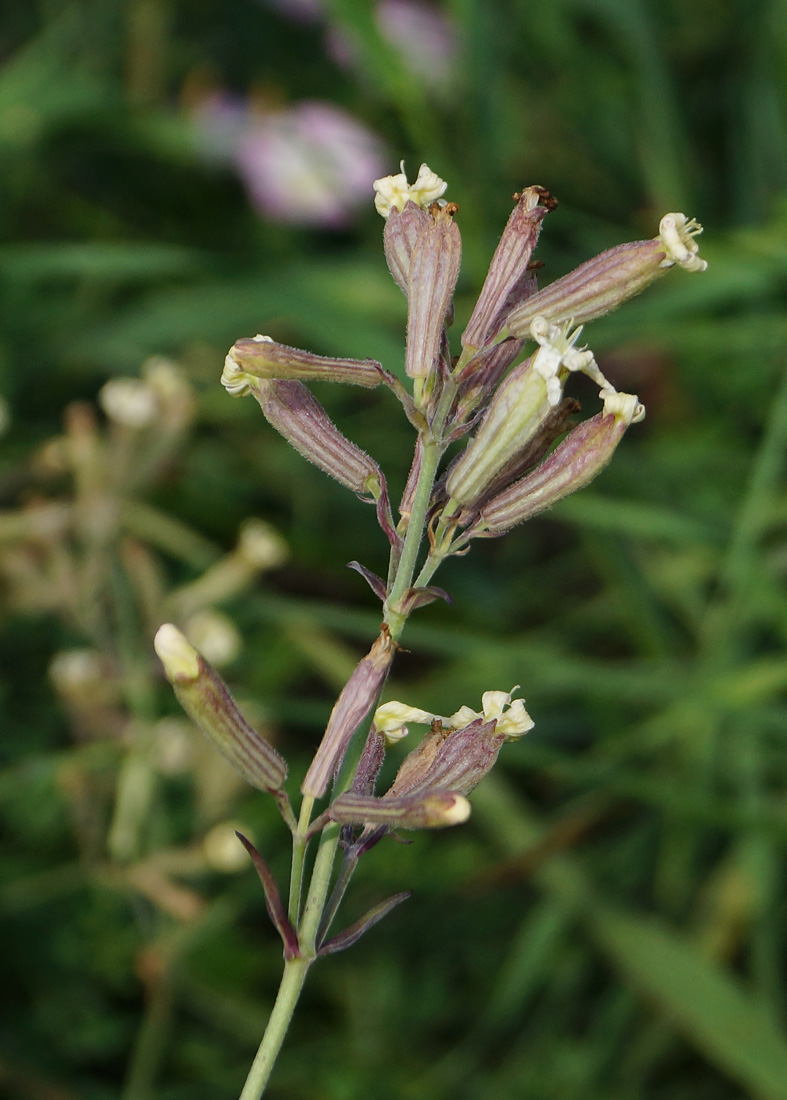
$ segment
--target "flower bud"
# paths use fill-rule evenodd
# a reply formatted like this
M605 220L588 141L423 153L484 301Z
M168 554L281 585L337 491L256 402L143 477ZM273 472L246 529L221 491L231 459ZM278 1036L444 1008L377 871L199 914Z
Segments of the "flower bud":
M533 321L539 314L555 325L569 320L574 324L582 324L608 313L635 296L676 264L691 272L704 271L708 264L698 256L698 246L693 238L703 230L695 220L676 212L662 217L658 236L651 240L622 244L600 254L532 296L512 310L506 321L506 328L513 336L526 337Z
M302 455L329 475L365 499L376 499L383 481L383 476L377 464L364 452L344 436L332 422L319 402L301 382L266 379L250 379L248 384L250 393L257 399L268 422Z
M225 683L173 624L165 624L159 628L154 640L154 646L177 697L186 712L230 764L255 788L270 792L277 791L282 787L287 775L287 763L243 718Z
M602 413L576 426L570 434L536 469L495 497L481 508L477 527L469 529L471 534L495 536L503 534L516 525L540 513L568 495L587 485L608 463L627 427L643 418L644 408L633 395L615 393L607 396Z
M470 817L471 807L467 799L459 793L447 791L431 791L425 794L405 796L400 798L380 798L351 794L342 795L328 808L327 816L340 824L368 825L407 829L448 827L465 822Z
M451 469L446 480L446 490L456 504L469 505L477 501L503 468L517 456L539 433L554 408L559 406L565 379L570 372L580 371L592 378L604 393L614 392L600 371L591 352L574 347L582 329L570 332L568 325L561 327L551 325L540 315L531 323L531 334L540 345L539 351L528 360L514 368L500 385L467 448Z
M242 339L236 342L226 358L221 382L232 396L241 396L248 392L248 378L285 379L307 381L329 381L353 384L373 388L384 381L384 373L381 364L371 359L361 360L325 357L277 343L265 336L259 335L252 339Z
M542 222L546 214L557 206L557 201L542 187L532 185L516 196L517 201L499 242L475 308L461 339L463 347L482 348L495 336L512 305L521 301L536 289L533 273L528 271L529 260L538 238Z
M378 179L373 182L376 209L385 219L396 209L402 212L409 201L423 207L427 207L443 196L448 184L441 179L425 164L421 164L416 181L410 186L404 172L404 162L401 162L399 174Z
M409 308L405 368L407 376L414 378L425 378L433 373L440 353L443 328L451 304L461 259L461 240L458 228L452 219L457 207L450 205L440 208L431 208L429 222L417 237L411 252L408 285Z
M302 794L316 798L323 795L329 783L340 767L353 736L373 707L385 682L396 648L387 628L376 640L367 655L359 662L333 708L322 740L301 787Z

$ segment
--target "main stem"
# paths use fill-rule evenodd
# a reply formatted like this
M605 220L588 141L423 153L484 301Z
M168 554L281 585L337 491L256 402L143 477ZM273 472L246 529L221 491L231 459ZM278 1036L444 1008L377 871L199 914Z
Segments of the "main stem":
M301 953L297 958L286 960L280 988L267 1026L239 1100L260 1100L280 1051L309 968L319 947L316 939L326 905L340 832L339 827L332 822L323 830L312 873L308 894L298 929ZM429 436L424 439L424 452L403 549L385 606L385 621L394 640L400 637L408 615L404 598L412 584L423 538L436 475L445 446L441 436L455 390L447 386L438 407ZM294 861L289 908L291 920L296 923L300 906L300 886L305 848L303 838L311 812L311 803L302 807L294 844Z
M284 1040L310 964L314 960L304 957L286 960L280 987L261 1043L251 1067L241 1094L239 1100L259 1100L263 1093Z

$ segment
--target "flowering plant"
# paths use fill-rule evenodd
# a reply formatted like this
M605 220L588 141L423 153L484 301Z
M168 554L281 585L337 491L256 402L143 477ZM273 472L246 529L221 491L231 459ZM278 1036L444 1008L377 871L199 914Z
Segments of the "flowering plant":
M385 219L384 248L390 272L407 297L406 386L377 361L322 357L260 336L237 341L226 358L222 381L230 395L253 395L269 423L306 458L373 506L391 551L387 578L378 577L358 562L351 563L383 603L381 631L342 689L300 789L302 799L297 816L285 790L288 768L280 754L245 721L222 679L173 624L164 624L156 636L156 650L185 710L250 784L274 797L292 834L293 854L289 896L286 906L262 855L242 836L264 887L268 913L283 939L284 978L267 1028L240 1099L255 1100L263 1093L309 968L319 956L345 949L409 895L403 892L378 904L363 919L335 935L330 930L359 858L392 831L457 825L470 815L468 795L495 763L503 742L519 738L533 726L522 700L503 690L486 691L479 712L463 706L450 716L440 716L394 701L378 704L407 619L414 610L448 595L430 582L446 557L467 552L474 538L500 536L585 485L605 467L628 426L642 419L645 411L636 396L617 392L603 375L591 351L577 345L583 324L618 307L674 266L703 271L695 238L702 228L681 214L666 214L655 238L612 248L540 291L531 257L544 219L558 204L545 188L533 185L519 192L455 357L448 339L461 254L456 205L443 199L447 184L423 164L413 185L403 172L375 181L376 208ZM417 434L411 470L395 517L383 472L375 461L341 433L306 385L319 379L391 390ZM387 746L405 737L409 723L429 726L423 741L405 757L390 788L380 796L374 791ZM596 415L576 423L579 403L563 394L567 382L578 371L597 385L603 408ZM319 836L309 884L305 886L307 848ZM466 447L442 470L447 448L465 439Z

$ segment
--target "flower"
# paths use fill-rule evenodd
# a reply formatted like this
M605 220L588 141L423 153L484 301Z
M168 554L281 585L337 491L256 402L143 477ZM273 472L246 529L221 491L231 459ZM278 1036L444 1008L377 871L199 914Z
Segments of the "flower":
M413 184L409 185L404 169L404 160L400 164L401 173L374 180L373 185L375 193L375 208L386 219L393 208L403 212L406 203L410 201L424 208L441 198L447 188L447 183L434 173L425 163L421 164L417 178Z
M207 154L230 161L235 167L256 210L274 221L333 229L345 227L368 196L372 181L382 168L384 153L382 140L357 119L337 106L323 101L304 101L285 108L259 109L219 93L202 102L195 115L198 140Z
M534 723L526 711L523 699L512 700L513 693L518 689L518 684L508 692L494 690L485 692L482 697L482 707L480 711L474 711L465 705L447 718L397 701L389 701L376 709L373 720L373 729L384 735L390 745L407 736L409 724L439 724L442 730L457 730L479 720L486 722L495 721L496 732L505 734L507 740L516 739L533 727Z

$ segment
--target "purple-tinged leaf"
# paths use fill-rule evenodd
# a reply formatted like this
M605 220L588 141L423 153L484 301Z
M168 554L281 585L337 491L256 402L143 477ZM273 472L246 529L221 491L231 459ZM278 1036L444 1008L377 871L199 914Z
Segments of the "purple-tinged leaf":
M406 891L395 895L380 903L367 912L364 917L355 922L342 932L333 937L322 945L317 952L318 957L339 952L355 944L367 931L381 920L396 907L411 896L412 891Z
M260 879L264 892L267 911L273 924L279 933L283 942L285 959L290 960L301 955L297 933L293 927L285 911L277 885L271 872L264 860L252 843L241 833L236 831L236 835L248 852Z
M427 586L418 588L410 588L403 600L404 613L408 614L412 611L430 604L439 599L444 600L448 605L453 605L453 598L443 589L436 586Z
M380 577L373 573L354 559L353 561L347 563L347 567L358 573L365 579L369 586L382 602L386 597L386 588L385 583Z

